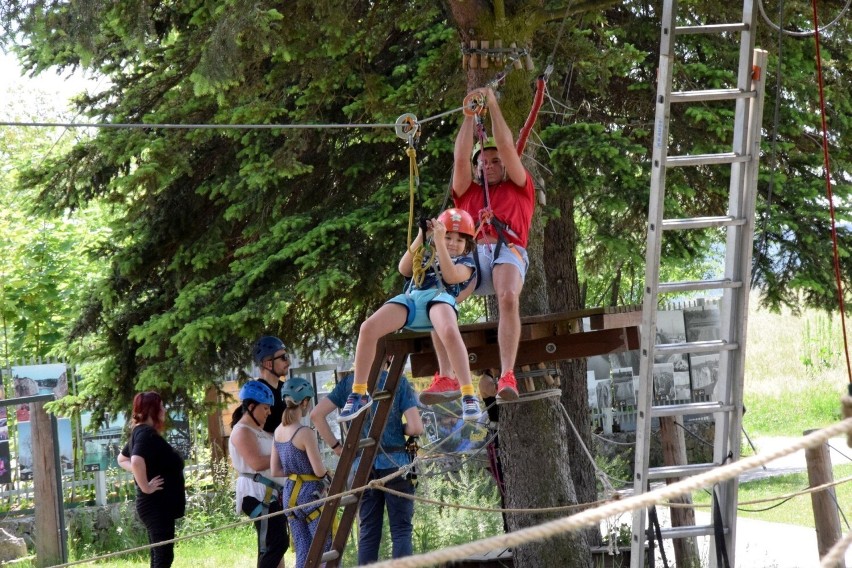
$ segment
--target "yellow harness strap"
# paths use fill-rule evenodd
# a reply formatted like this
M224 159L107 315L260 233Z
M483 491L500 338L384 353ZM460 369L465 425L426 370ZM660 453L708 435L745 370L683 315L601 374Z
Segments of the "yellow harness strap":
M297 499L303 483L311 481L320 481L323 479L312 474L291 474L286 477L295 482L288 505L289 508L293 508L297 506ZM305 517L308 523L319 517L322 511L322 507L320 507Z

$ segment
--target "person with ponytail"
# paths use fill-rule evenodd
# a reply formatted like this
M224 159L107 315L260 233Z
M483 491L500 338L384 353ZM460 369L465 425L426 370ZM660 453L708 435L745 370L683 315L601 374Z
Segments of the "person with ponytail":
M144 392L136 395L133 402L131 438L121 451L117 459L120 466L133 474L136 486L136 512L147 530L150 544L175 539L176 520L184 516L186 503L183 458L161 435L165 427L166 412L160 395L155 392ZM150 568L170 568L174 560L174 543L170 543L150 548Z
M321 458L316 434L313 429L301 424L301 419L307 416L315 393L310 383L304 378L292 377L283 384L281 391L286 407L283 413L281 423L275 430L270 466L273 475L285 478L282 503L286 509L292 509L287 516L296 554L296 568L303 568L322 513L322 502L299 509L295 507L313 502L325 496L331 483L331 477ZM329 534L324 551L330 550L331 539Z
M233 413L231 424L232 431L229 440L229 455L238 475L236 482L236 511L258 519L254 524L258 535L258 553L257 568L276 568L281 564L289 543L286 521L283 514L267 518L269 514L281 511L280 494L283 479L274 477L270 471L270 458L273 440L272 434L264 430L264 425L271 412L274 401L273 392L265 382L252 380L245 383L237 394L241 404Z

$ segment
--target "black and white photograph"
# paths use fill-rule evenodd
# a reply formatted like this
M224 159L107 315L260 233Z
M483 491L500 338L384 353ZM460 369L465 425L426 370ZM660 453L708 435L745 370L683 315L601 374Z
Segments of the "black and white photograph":
M621 408L636 406L636 399L633 386L633 370L631 366L623 368L613 369L612 374L612 404L613 408Z
M654 392L654 400L663 402L675 400L674 372L672 363L656 363L653 368Z
M612 407L612 394L611 390L612 386L612 381L608 379L604 380L596 381L595 390L590 395L594 394L595 403L594 408L602 410Z
M704 305L683 309L683 315L686 332L686 340L690 342L720 340L720 325L719 306L714 302L709 302Z
M692 368L692 390L694 399L699 400L705 400L712 396L716 385L719 366L719 354L691 356Z

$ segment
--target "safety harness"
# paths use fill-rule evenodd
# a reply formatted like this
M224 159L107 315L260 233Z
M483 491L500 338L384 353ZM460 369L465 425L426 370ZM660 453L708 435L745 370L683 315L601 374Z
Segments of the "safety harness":
M523 263L523 257L514 243L510 242L506 235L516 238L519 236L505 222L494 215L491 205L488 183L483 171L482 179L483 195L483 207L479 213L479 219L475 241L484 231L483 226L487 224L492 226L496 235L497 241L494 252L494 258L498 257L503 246L507 246ZM546 87L546 82L552 70L552 65L548 65L546 71L536 79L536 91L530 112L520 132L516 146L516 150L519 156L523 153L531 130L536 120L543 101ZM487 137L484 126L484 117L487 112L486 99L479 93L473 93L465 99L463 107L465 113L475 118L476 132L480 145L480 161ZM497 76L489 85L494 88L504 80L509 67L505 71ZM480 271L480 262L478 253L475 249L474 254L477 270ZM480 288L483 279L479 279L475 288Z
M270 505L273 499L278 500L281 493L282 487L274 481L258 473L243 473L239 476L250 479L255 482L263 484L265 487L264 499L248 514L251 519L262 517L260 521L259 538L259 547L261 555L266 552L266 540L268 525L268 517Z
M287 517L295 519L297 518L296 514L297 500L304 482L323 482L326 487L331 484L327 476L322 478L312 474L291 474L286 477L295 482L288 503L288 509L294 509L286 514ZM305 520L309 523L321 515L323 506L318 508L305 516Z

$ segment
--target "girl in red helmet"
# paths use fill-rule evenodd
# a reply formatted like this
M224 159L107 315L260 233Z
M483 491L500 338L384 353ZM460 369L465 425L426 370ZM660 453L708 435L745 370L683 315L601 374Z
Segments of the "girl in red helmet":
M422 260L423 277L410 280L404 293L392 298L362 324L356 348L353 391L339 415L338 422L349 421L368 409L373 401L367 392L368 373L374 359L378 340L387 334L403 328L415 331L434 330L444 347L461 386L463 420L477 420L481 415L479 400L475 393L470 374L467 352L458 329L456 299L463 290L476 282L475 262L471 253L474 248L475 224L470 214L463 210L453 208L445 211L428 223L429 231L425 237L432 237L433 244ZM399 263L399 271L407 278L412 279L415 271L413 251L419 249L424 240L422 229Z

